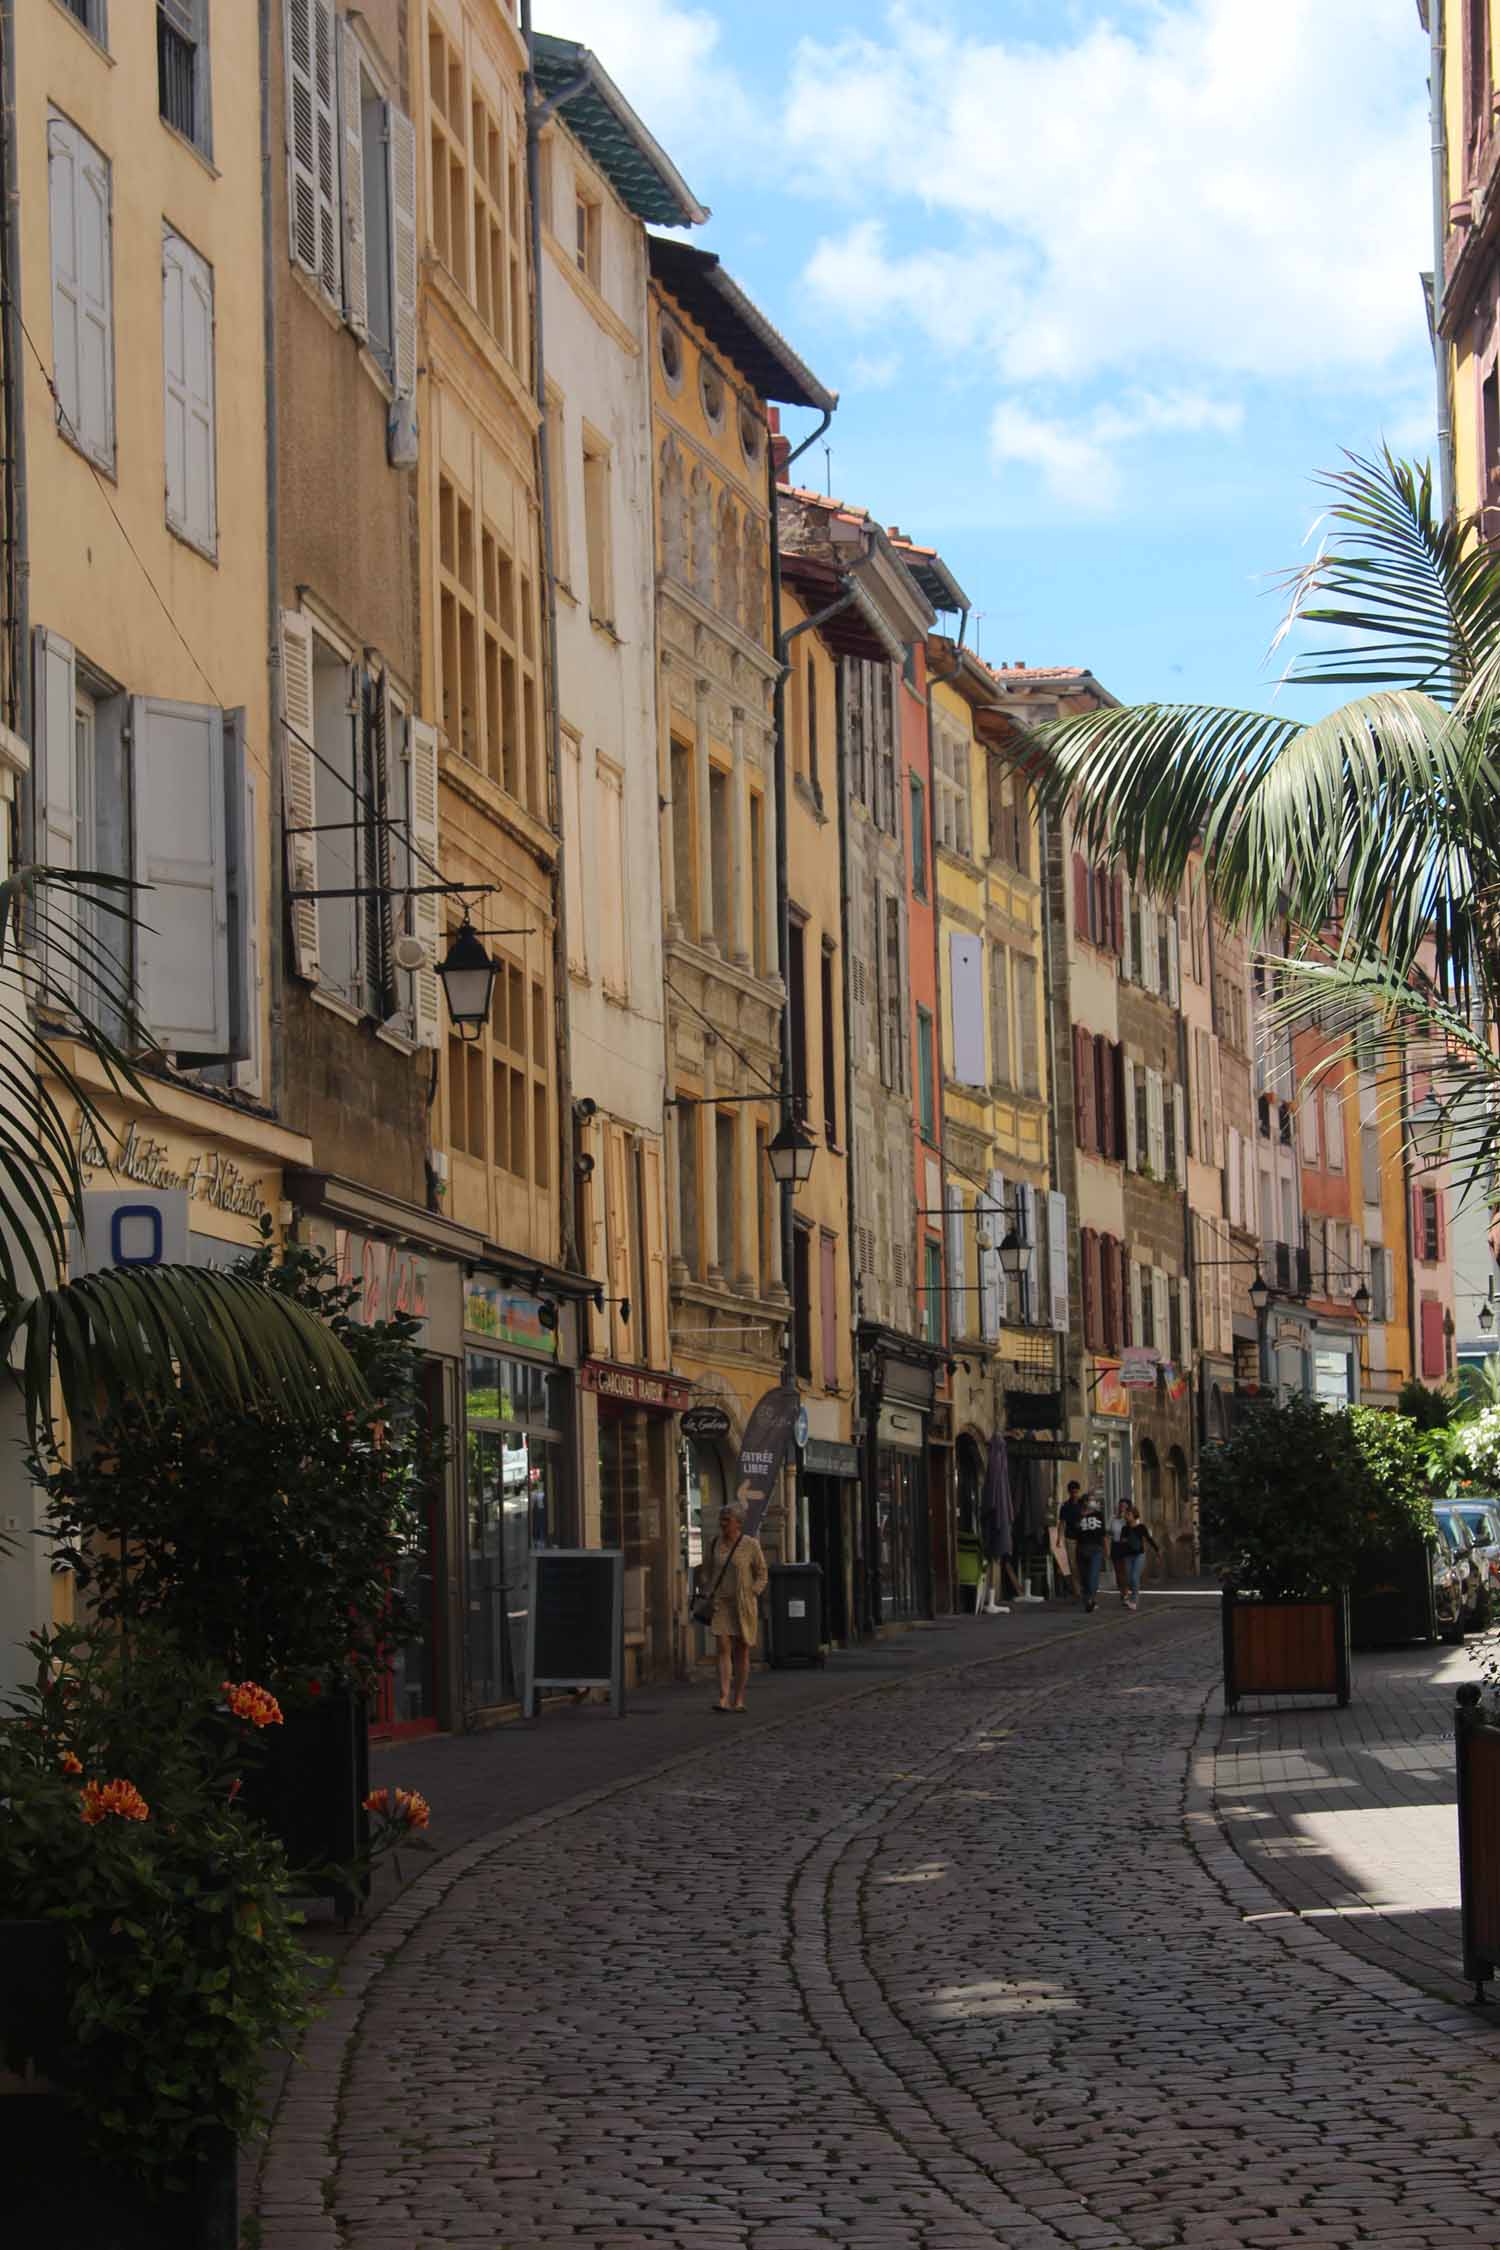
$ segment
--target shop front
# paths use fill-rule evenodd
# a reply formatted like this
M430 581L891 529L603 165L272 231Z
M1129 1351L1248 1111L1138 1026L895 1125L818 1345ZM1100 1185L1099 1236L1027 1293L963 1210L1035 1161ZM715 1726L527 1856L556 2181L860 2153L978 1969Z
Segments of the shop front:
M670 1500L677 1486L677 1421L691 1399L691 1385L675 1377L598 1358L587 1358L579 1369L580 1412L586 1424L592 1406L597 1466L598 1520L588 1543L623 1551L627 1683L671 1677L677 1662L674 1621L678 1612L681 1562Z
M1092 1360L1090 1413L1087 1430L1087 1465L1083 1480L1113 1514L1123 1500L1136 1500L1131 1421L1131 1392L1121 1380L1121 1362L1115 1358L1096 1357Z
M877 1630L886 1621L907 1621L932 1615L932 1502L928 1428L936 1402L936 1374L946 1355L941 1349L875 1323L861 1323L857 1336L863 1430L864 1532L863 1571L857 1575L857 1614L861 1630Z
M856 1447L846 1442L810 1436L802 1451L802 1479L808 1527L809 1559L818 1565L822 1575L824 1637L837 1645L846 1645L851 1636L855 1566L859 1556L860 1522L858 1499L859 1456Z
M440 1463L423 1492L416 1525L400 1567L400 1588L417 1629L413 1640L392 1653L372 1712L372 1735L391 1739L454 1727L462 1711L462 1636L459 1448L455 1433L462 1429L462 1306L464 1259L478 1244L468 1231L393 1197L328 1172L297 1169L286 1180L298 1238L332 1258L340 1284L353 1290L352 1317L370 1326L404 1315L419 1323L413 1340L422 1357L419 1379L420 1406Z
M516 1286L498 1273L481 1271L468 1274L463 1291L463 1414L465 1478L463 1659L465 1713L473 1722L521 1701L529 1620L531 1557L536 1549L578 1545L582 1539L574 1471L573 1370L567 1346L576 1325L572 1307Z

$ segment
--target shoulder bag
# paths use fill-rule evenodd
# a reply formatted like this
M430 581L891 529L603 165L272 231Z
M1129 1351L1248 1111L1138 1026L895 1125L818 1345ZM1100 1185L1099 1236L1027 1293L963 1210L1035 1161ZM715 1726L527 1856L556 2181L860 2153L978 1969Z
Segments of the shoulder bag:
M709 1592L696 1596L690 1605L689 1616L694 1623L704 1627L710 1624L718 1591L728 1570L739 1542L729 1550Z

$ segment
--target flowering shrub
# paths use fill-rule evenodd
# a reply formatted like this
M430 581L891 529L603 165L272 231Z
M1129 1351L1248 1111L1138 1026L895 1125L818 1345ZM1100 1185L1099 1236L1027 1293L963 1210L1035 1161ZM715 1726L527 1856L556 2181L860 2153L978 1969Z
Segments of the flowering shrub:
M426 1830L430 1820L430 1808L427 1801L419 1792L398 1788L391 1790L383 1788L371 1792L363 1801L363 1809L399 1834Z
M226 1680L220 1686L230 1713L257 1729L284 1724L282 1711L275 1697L264 1689L250 1682L235 1684Z
M1489 1408L1455 1429L1452 1456L1452 1465L1457 1482L1487 1494L1500 1493L1500 1406Z
M91 2151L159 2188L182 2182L206 2132L218 2126L243 2136L259 2123L259 2087L266 2046L289 2043L307 2020L314 1962L303 1951L287 1901L282 1849L237 1807L238 1765L247 1748L246 1722L230 1713L212 1674L186 1665L176 1651L134 1639L129 1648L68 1628L32 1639L35 1676L0 1717L0 1919L55 1921L66 1931L66 2019L46 2026L46 2073L76 2109L80 2139ZM12 2038L7 2061L19 2068L29 2050Z

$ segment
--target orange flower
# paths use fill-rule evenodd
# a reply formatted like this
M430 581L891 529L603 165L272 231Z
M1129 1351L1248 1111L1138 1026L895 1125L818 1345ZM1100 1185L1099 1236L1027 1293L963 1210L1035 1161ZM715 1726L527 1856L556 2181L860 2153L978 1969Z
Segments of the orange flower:
M221 1682L221 1690L233 1715L258 1729L283 1723L283 1715L275 1698L266 1690L251 1682L237 1683Z
M378 1816L390 1818L413 1830L426 1829L430 1820L430 1806L421 1793L398 1788L393 1791L382 1788L372 1792L363 1802L364 1809Z
M82 1761L70 1750L64 1750L60 1761L63 1772L70 1775L77 1775L83 1772Z
M110 1816L145 1822L149 1817L149 1808L138 1790L128 1780L116 1779L105 1783L91 1781L85 1784L80 1801L80 1816L86 1824L97 1825Z

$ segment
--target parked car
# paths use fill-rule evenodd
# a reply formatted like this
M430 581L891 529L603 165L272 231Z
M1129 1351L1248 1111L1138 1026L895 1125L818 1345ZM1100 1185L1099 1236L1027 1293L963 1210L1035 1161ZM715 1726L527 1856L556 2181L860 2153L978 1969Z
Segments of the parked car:
M1458 1583L1460 1600L1460 1622L1456 1638L1468 1631L1481 1629L1489 1621L1490 1601L1486 1571L1480 1560L1476 1541L1469 1526L1457 1513L1452 1503L1444 1501L1435 1510L1440 1539L1448 1550Z
M1500 1611L1500 1497L1467 1495L1461 1499L1451 1499L1446 1504L1468 1529L1483 1573L1487 1607L1484 1623L1489 1623Z
M1453 1643L1461 1642L1464 1636L1464 1571L1442 1529L1429 1549L1432 1575L1435 1615L1440 1638Z

